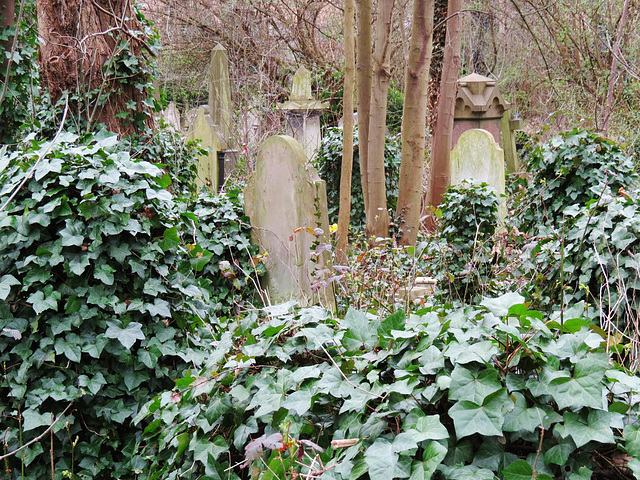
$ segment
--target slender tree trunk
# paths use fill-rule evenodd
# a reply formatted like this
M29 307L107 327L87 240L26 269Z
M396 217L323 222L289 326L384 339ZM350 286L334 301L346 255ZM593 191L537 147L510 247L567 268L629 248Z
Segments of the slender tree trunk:
M60 99L65 91L78 95L78 100L71 103L88 125L88 130L97 123L103 123L112 131L126 135L138 132L144 126L153 127L153 118L144 102L147 92L139 87L146 84L146 73L143 67L142 51L146 43L140 32L141 28L129 0L118 0L86 2L82 0L36 0L39 36L41 45L39 59L42 89L48 89L54 103ZM122 119L125 113L130 114Z
M399 221L400 238L399 243L403 245L415 245L419 230L422 194L422 182L425 160L425 138L429 75L432 51L432 40L434 13L434 0L415 0L408 60L405 79L405 93L402 124L402 161L400 171L398 201L396 215Z
M387 210L384 161L384 154L388 89L390 77L390 37L394 0L379 0L376 27L375 46L373 58L373 77L371 93L371 112L369 130L369 155L367 168L369 201L366 213L367 235L368 239L385 238L389 236L389 215Z
M621 57L621 52L620 47L623 35L624 29L627 19L629 7L629 0L625 0L621 16L615 45L612 53L612 57L608 87L608 93L605 107L603 128L602 129L605 136L608 131L612 109L615 83L618 68L618 58Z
M344 114L343 129L343 149L341 171L340 194L340 201L337 236L337 263L346 263L346 249L348 241L348 229L350 220L351 200L351 187L353 156L354 114L355 56L354 21L355 8L353 0L345 0L344 21L345 56L345 70L343 96L343 110Z
M357 103L359 138L359 163L365 211L368 212L368 169L369 147L368 143L371 105L372 65L372 27L371 0L356 0L357 10L357 77L356 81L357 87Z
M460 37L461 21L460 16L461 0L449 0L446 40L443 63L437 119L432 142L431 157L430 180L424 205L435 207L440 204L450 182L450 157L457 83L460 65L461 35ZM428 211L426 227L432 230L434 226L434 219Z

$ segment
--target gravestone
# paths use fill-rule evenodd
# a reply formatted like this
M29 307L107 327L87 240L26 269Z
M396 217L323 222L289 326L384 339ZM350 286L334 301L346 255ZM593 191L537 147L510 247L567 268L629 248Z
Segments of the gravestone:
M502 223L506 215L506 197L500 196L505 194L504 152L489 131L481 129L473 129L463 132L451 153L451 185L458 185L464 180L472 182L488 184L494 191L499 200L498 213L499 222Z
M180 113L175 103L174 102L170 102L167 107L161 113L161 117L166 124L170 128L174 131L178 133L181 129Z
M328 103L318 101L313 97L311 89L311 73L302 65L296 72L293 78L292 89L289 101L278 105L278 109L284 110L285 114L287 134L295 138L302 146L308 160L312 160L321 144L320 114L328 108Z
M516 146L516 136L515 132L522 129L522 120L518 118L512 118L512 113L510 109L504 112L501 124L501 129L507 169L510 173L520 173L520 164Z
M208 103L211 110L211 115L214 125L216 125L218 134L221 141L226 145L230 144L231 111L231 94L229 74L229 63L226 49L219 43L212 49L210 68L209 93L209 98Z
M265 262L267 273L262 279L262 284L272 304L295 300L302 306L320 304L332 310L336 309L332 287L315 289L316 273L324 269L331 270L329 252L324 250L329 235L325 182L321 180L315 168L309 163L301 145L293 137L282 135L269 137L260 147L256 162L256 167L245 189L245 210L251 221L253 241L260 246L261 252L266 253Z
M211 116L209 106L205 105L198 108L196 119L191 129L187 135L187 141L201 141L200 146L208 152L203 155L198 155L196 184L199 190L205 185L211 192L216 193L219 185L218 172L218 154L222 149L220 138L216 132L216 127Z

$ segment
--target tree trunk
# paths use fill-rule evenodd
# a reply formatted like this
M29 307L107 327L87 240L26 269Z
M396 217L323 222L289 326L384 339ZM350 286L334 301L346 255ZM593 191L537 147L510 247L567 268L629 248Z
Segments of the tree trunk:
M376 27L375 47L373 58L373 76L371 94L371 109L368 145L369 145L367 170L369 202L366 212L367 234L368 239L385 238L389 236L389 215L387 210L384 161L384 154L388 89L390 77L390 37L394 0L379 0ZM364 143L360 138L360 144Z
M345 0L344 21L345 56L345 70L343 96L343 145L340 190L340 200L337 237L337 263L346 263L346 249L348 241L348 229L350 220L351 200L351 186L353 154L354 120L354 105L355 61L354 17L355 11L354 0Z
M615 87L618 63L618 59L622 56L620 46L623 35L624 29L627 19L629 7L629 0L625 0L624 2L615 45L612 54L612 58L609 78L607 99L605 104L604 121L602 129L605 136L608 131L613 102L614 87Z
M460 37L461 21L460 16L461 0L449 0L446 42L444 53L442 74L437 119L432 142L431 157L430 180L425 201L425 205L436 207L441 203L444 194L450 183L450 152L451 148L455 103L457 91L457 83L460 65L461 35ZM428 212L426 227L431 230L435 227L432 212Z
M356 0L357 10L357 103L359 138L359 164L365 211L368 212L368 169L369 147L368 143L371 106L372 62L372 27L371 0Z
M146 98L145 86L147 78L142 51L143 47L149 48L141 34L141 27L129 0L97 0L89 3L79 0L36 0L40 45L39 61L42 89L49 90L53 104L61 99L65 90L72 95L78 95L78 99L70 101L70 105L87 124L88 131L97 123L104 123L109 130L125 135L136 133L146 127L153 127L153 119L147 106L143 103Z
M402 161L400 171L398 203L396 213L399 223L399 243L403 245L415 245L419 229L422 194L422 182L425 160L425 138L429 75L432 51L432 44L434 0L414 0L414 6L411 35L405 82L405 93L402 124Z

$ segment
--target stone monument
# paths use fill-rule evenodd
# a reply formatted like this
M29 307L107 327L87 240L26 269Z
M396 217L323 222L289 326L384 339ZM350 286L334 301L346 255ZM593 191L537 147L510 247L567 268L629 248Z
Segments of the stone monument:
M483 129L489 132L498 144L502 143L509 171L514 172L519 170L518 160L513 131L522 128L519 119L512 119L511 104L504 99L495 80L475 73L458 79L458 91L456 99L454 114L454 124L451 148L455 146L463 132L472 129Z
M289 136L270 136L260 147L256 162L256 168L245 189L245 210L251 221L253 241L259 245L262 253L266 253L265 265L268 271L261 281L271 303L280 303L295 299L302 306L320 304L331 310L335 310L335 299L331 286L325 288L322 276L330 272L330 257L326 248L329 232L325 183L320 178L316 170L308 161L306 155L298 141Z
M328 109L328 103L318 101L313 97L311 89L311 73L302 65L294 75L290 100L277 106L285 112L287 134L295 138L302 146L308 160L313 158L321 143L320 116L323 110Z
M464 180L480 183L486 183L493 189L499 200L498 219L501 223L506 215L506 206L505 187L504 152L489 131L481 129L472 129L463 132L451 153L451 185L458 185Z

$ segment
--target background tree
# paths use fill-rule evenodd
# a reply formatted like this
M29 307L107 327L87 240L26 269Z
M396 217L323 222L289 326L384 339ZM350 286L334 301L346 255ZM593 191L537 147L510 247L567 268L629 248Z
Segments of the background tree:
M359 135L359 157L362 189L366 213L369 209L368 188L369 130L371 106L372 62L372 23L371 0L356 0L357 11L357 104Z
M342 263L347 261L346 251L349 229L351 202L351 184L353 161L354 123L354 111L355 59L354 19L355 13L354 0L345 0L344 23L345 51L345 71L343 97L344 120L343 125L343 149L341 169L340 196L340 203L337 236L337 262Z
M70 93L71 103L79 118L87 122L87 130L97 123L104 123L109 130L126 135L138 132L144 127L153 127L153 122L148 105L145 86L148 80L142 53L143 49L152 54L151 47L146 43L140 23L129 0L113 0L103 3L68 0L57 2L37 0L38 29L40 38L40 52L39 56L41 87L49 92L53 104L61 99L65 91Z
M366 215L367 219L367 238L388 238L390 218L387 210L384 161L384 149L386 129L387 100L390 77L390 38L394 0L379 0L378 5L375 33L375 42L373 58L373 76L371 94L371 107L368 144L367 175L368 202Z
M450 182L450 152L451 148L455 102L457 91L457 80L459 75L461 40L460 34L461 22L460 12L462 1L458 0L449 0L447 15L446 39L443 57L440 85L440 95L437 107L437 114L432 143L429 183L424 204L430 206L436 206L440 204ZM427 226L433 229L433 223L431 215L427 215Z
M425 143L429 74L431 60L434 4L433 0L414 0L414 7L409 54L406 70L405 93L402 126L402 160L400 173L398 203L396 213L399 222L400 244L411 245L415 244L420 226L420 220L422 193L422 182L425 160Z

